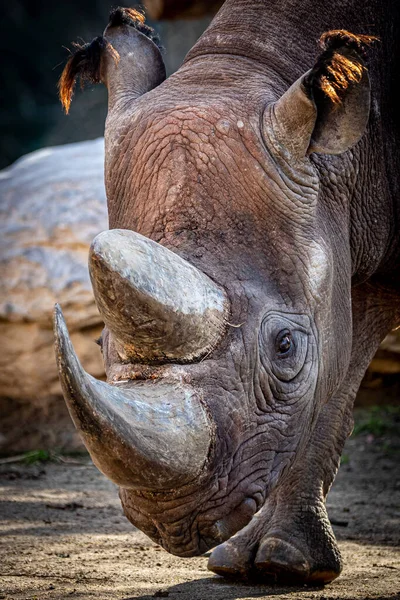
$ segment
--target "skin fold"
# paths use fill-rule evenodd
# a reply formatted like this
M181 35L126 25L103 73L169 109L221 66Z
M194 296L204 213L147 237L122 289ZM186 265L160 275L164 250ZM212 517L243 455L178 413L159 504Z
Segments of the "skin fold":
M180 302L171 319L188 324L179 329L183 342L170 351L165 333L151 351L151 336L161 332L162 294L150 303L146 294L162 288L167 269L157 264L158 248L146 282L124 283L122 266L114 278L112 261L95 240L90 261L96 299L107 324L101 340L108 384L135 392L168 389L164 402L176 404L174 415L183 437L193 415L200 414L205 424L190 446L202 452L191 473L180 475L185 443L177 442L167 485L161 478L155 442L150 484L136 472L130 449L148 466L150 457L133 449L133 437L122 431L93 435L103 426L88 423L96 412L83 410L80 388L90 389L80 371L73 381L68 373L77 369L60 320L56 326L60 372L70 413L98 467L120 485L120 498L127 518L171 553L189 557L214 548L208 568L225 576L280 578L285 580L330 582L343 568L324 503L338 468L343 445L352 428L352 405L363 375L382 338L399 323L399 118L394 111L393 74L398 54L398 13L394 2L343 0L318 5L308 0L228 0L175 74L165 80L159 50L130 12L113 16L89 61L87 48L69 74L73 81L78 75L105 83L110 93L105 135L105 173L110 229L137 232L176 254L200 273L189 286L176 274L180 296L209 293L220 299L212 328L200 301L192 304L201 316L179 318ZM141 306L151 331L139 341L137 307ZM206 341L193 350L192 323L201 328ZM180 408L182 389L186 389L197 409ZM351 34L377 36L381 41L358 37ZM138 301L128 298L132 284ZM134 418L127 416L128 426L135 430ZM159 261L175 260L161 252ZM329 30L319 49L316 41ZM179 264L167 271L179 274Z

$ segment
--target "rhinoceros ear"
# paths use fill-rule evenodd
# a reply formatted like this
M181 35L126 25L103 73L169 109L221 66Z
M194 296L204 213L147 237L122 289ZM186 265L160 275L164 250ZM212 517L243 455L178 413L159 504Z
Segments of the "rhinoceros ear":
M76 81L80 77L81 87L86 83L104 83L113 97L128 93L132 99L136 98L157 86L166 78L165 68L161 53L162 48L157 35L153 29L146 24L144 14L139 10L119 7L112 10L110 14L109 22L102 36L96 37L91 43L83 44L73 44L74 49L63 71L58 85L60 100L68 115ZM115 81L117 75L119 82ZM125 86L120 85L125 82Z
M368 73L365 63L366 49L375 38L363 35L355 35L343 30L325 32L319 41L323 51L312 69L293 84L287 91L273 106L271 125L278 140L282 144L297 158L301 158L313 152L329 154L340 154L358 142L365 130L368 121L370 105L370 86Z

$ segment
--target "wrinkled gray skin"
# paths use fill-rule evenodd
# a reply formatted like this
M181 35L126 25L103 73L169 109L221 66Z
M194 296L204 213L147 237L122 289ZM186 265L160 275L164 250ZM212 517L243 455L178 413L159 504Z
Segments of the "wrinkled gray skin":
M118 305L103 335L103 349L109 384L133 394L167 389L163 402L178 407L184 388L191 402L175 413L190 425L187 413L195 403L197 424L186 448L197 454L185 476L180 471L186 444L172 444L174 422L167 418L155 437L152 456L140 447L140 432L155 422L151 406L136 436L134 416L106 417L113 395L78 369L61 318L58 314L58 355L65 393L73 417L98 467L120 485L121 501L127 518L171 553L190 557L215 546L208 568L218 573L245 577L257 574L328 582L339 574L342 563L325 508L325 498L336 474L343 445L352 428L352 404L363 375L380 341L399 321L399 159L398 116L394 116L393 60L400 55L395 46L395 3L370 0L315 3L308 0L228 0L177 73L164 82L157 48L145 36L126 26L106 30L105 35L121 55L118 69L110 56L102 58L102 78L109 88L109 111L106 126L106 176L110 229L133 230L173 251L211 279L222 304L216 314L219 341L206 350L157 361L135 356L135 333L111 330L123 318L129 328L129 311ZM338 28L377 35L383 40L370 53L371 108L367 127L369 104L368 76L351 88L343 110L323 119L297 82L313 66L317 55L316 41L324 31ZM96 297L104 316L112 308L105 290L110 280L94 248L91 267ZM157 463L157 438L171 450L171 468L163 481L163 466ZM295 348L284 357L278 347L280 332L291 331ZM130 282L113 286L128 298ZM177 298L191 293L179 279ZM81 408L103 402L101 413ZM162 270L148 278L162 278ZM127 56L134 47L134 60Z

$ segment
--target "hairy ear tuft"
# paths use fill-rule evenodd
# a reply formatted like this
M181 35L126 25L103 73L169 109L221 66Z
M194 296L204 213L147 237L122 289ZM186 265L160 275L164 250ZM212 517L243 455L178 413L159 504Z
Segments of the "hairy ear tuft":
M161 51L162 47L158 35L153 28L146 24L145 19L145 14L140 10L131 8L117 7L110 12L108 27L118 27L124 25L132 27L150 39Z
M373 36L353 34L345 30L333 30L324 33L319 40L319 45L323 51L312 69L303 81L306 90L312 98L319 94L325 99L329 99L334 105L340 105L350 85L359 83L366 69L365 62L368 47L379 38Z
M338 49L344 47L351 48L360 54L365 60L367 56L367 51L369 47L374 41L378 41L379 38L375 36L363 34L354 34L346 30L330 30L322 34L318 42L320 47L324 51Z
M365 62L367 49L377 38L367 35L356 35L344 30L333 30L323 34L320 39L320 45L322 52L313 67L293 84L273 106L273 111L266 112L264 120L266 134L270 132L295 158L302 159L313 152L332 155L341 154L359 142L367 127L370 111L371 95L369 75Z
M116 61L118 61L118 53L104 37L99 36L90 43L83 44L73 43L74 51L68 61L63 71L58 84L60 101L67 115L68 114L77 77L80 77L81 87L87 82L92 83L99 83L101 79L100 71L101 57L104 50L110 51Z

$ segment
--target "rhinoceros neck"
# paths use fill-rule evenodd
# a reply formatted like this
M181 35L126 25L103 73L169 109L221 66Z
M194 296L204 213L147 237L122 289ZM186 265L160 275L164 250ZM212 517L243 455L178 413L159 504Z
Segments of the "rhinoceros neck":
M186 61L207 54L229 54L238 55L251 59L275 71L277 75L292 82L312 65L318 51L317 41L322 33L327 30L353 27L359 33L365 33L366 23L376 23L376 19L369 16L375 0L367 0L360 11L360 3L355 0L337 0L333 2L324 2L323 11L314 0L227 0L209 27L186 57ZM362 13L362 26L360 22L360 13Z
M398 35L399 19L398 0L389 0L384 3L377 0L336 0L332 2L309 0L226 0L218 14L185 59L185 65L189 68L192 61L210 63L210 57L221 56L241 57L247 59L246 69L262 70L267 77L263 79L272 94L281 94L314 64L319 51L317 42L323 32L334 29L346 29L356 33L377 35L381 41L369 53L369 66L373 98L369 130L363 141L364 154L368 156L368 161L360 157L359 164L364 178L367 183L358 199L349 190L348 199L352 198L352 219L362 213L364 223L359 225L364 232L368 232L375 218L376 196L373 186L369 186L368 168L373 164L375 175L381 189L387 189L380 201L380 212L382 219L391 221L382 235L383 247L378 261L372 261L371 270L379 269L379 264L387 263L387 269L392 271L400 253L400 244L395 234L400 222L400 184L398 178L400 160L395 131L399 131L399 118L397 108L392 100L396 95L394 90L396 66L394 57L399 56L399 39ZM371 262L358 252L361 262ZM366 239L366 248L371 246Z

